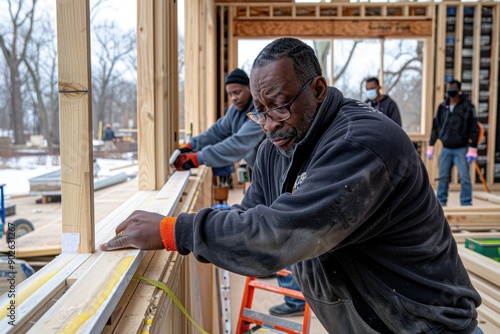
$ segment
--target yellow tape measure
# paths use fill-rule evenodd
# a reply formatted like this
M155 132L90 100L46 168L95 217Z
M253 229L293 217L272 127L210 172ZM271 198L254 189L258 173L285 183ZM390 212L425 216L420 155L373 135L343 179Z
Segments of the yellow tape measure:
M137 274L135 274L134 277L135 278L146 281L146 282L163 290L170 296L174 303L178 306L181 311L190 321L202 334L209 334L209 333L202 329L194 320L187 311L182 304L171 290L162 282L157 281L148 279Z

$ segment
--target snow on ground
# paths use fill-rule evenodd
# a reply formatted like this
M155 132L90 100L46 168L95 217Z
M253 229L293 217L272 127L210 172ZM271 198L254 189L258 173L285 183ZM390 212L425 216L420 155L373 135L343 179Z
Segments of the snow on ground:
M60 168L58 156L55 160L50 156L26 156L24 157L11 158L1 163L0 168L0 185L5 184L4 189L4 194L6 198L14 196L29 195L30 191L29 179L61 169ZM132 177L136 174L138 169L137 165L137 161L133 160L115 159L97 159L96 161L99 166L98 176L112 175L123 172Z

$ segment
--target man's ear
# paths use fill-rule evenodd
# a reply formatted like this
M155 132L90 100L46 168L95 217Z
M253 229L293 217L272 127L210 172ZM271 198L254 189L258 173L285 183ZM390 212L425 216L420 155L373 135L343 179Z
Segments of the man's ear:
M326 96L327 90L327 85L328 87L326 80L323 76L317 76L313 81L314 93L316 98L318 102L322 102Z

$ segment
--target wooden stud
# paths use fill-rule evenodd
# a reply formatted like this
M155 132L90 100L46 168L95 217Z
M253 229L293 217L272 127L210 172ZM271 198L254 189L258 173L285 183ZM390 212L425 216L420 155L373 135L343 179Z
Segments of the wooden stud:
M487 152L488 161L486 175L490 189L495 183L495 160L496 152L500 151L500 147L495 147L494 143L498 143L497 136L500 136L500 129L497 128L496 124L498 124L500 96L498 96L499 91L500 79L499 73L500 71L500 5L493 6L493 16L491 42L491 56L489 102L488 128L487 141L488 145ZM496 183L497 187L500 183Z
M58 56L58 78L60 122L61 176L61 186L62 200L65 204L62 209L63 251L74 253L92 253L94 249L94 199L92 129L90 50L90 13L88 0L78 0L74 1L60 1L56 4Z
M139 190L156 190L155 136L155 86L154 41L154 6L153 1L138 1L137 2L138 23L137 34L137 85L138 103L137 110L138 132Z

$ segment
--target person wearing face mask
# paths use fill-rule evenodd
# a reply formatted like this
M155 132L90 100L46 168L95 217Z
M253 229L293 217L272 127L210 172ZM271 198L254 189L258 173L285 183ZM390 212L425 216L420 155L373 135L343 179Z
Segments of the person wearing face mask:
M365 80L366 95L367 99L365 103L377 110L385 114L400 126L402 126L401 118L399 109L395 101L391 99L388 95L383 95L379 92L381 88L377 77L371 77Z
M265 138L259 126L250 120L246 115L253 107L253 101L249 85L249 78L243 70L236 68L226 77L225 84L226 92L232 105L228 109L223 117L205 131L192 139L179 149L181 153L172 165L178 170L187 170L203 164L222 171L226 170L236 162L244 159L251 170L255 161L258 146Z
M449 225L429 181L426 167L405 131L385 116L358 100L347 98L335 87L329 87L313 49L303 41L293 38L280 38L267 45L258 55L253 63L250 79L255 108L247 115L266 133L266 140L259 147L251 184L240 203L227 210L204 208L195 213L181 213L175 217L141 210L136 211L116 228L116 236L99 248L104 251L132 247L143 249L165 249L185 255L192 253L196 259L242 275L261 277L290 266L301 291L315 315L329 333L376 333L481 334L477 319L481 298L473 286L458 253L457 246Z
M457 167L460 180L460 201L461 205L472 205L472 187L469 170L469 164L477 159L477 143L479 135L479 131L474 107L469 100L462 95L461 86L461 82L452 79L447 85L447 98L440 104L434 117L429 144L426 155L428 159L432 159L434 155L434 145L438 138L442 141L443 147L439 155L438 168L439 177L438 178L437 197L442 206L446 206L448 197L448 190L453 164Z

